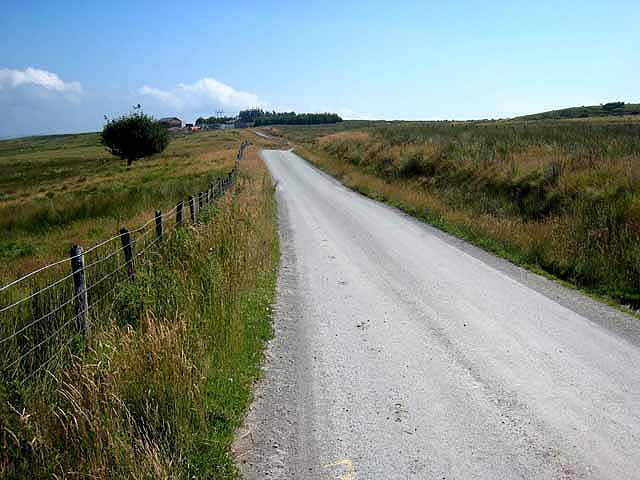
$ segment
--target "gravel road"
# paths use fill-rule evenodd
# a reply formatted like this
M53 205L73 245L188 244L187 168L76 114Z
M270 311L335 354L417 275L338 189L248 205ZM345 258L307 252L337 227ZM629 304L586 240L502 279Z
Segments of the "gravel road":
M257 384L256 397L234 447L240 469L246 479L481 479L640 478L640 321L497 258L384 205L350 191L291 152L268 150L262 154L278 186L282 257L273 338L268 347L264 378Z

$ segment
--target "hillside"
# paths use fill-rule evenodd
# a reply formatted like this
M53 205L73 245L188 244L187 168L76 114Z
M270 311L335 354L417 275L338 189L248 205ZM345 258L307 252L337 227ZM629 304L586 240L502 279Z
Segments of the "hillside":
M613 102L604 104L589 106L574 107L521 116L514 119L519 120L537 120L560 119L568 119L583 118L616 116L635 115L640 115L640 104L633 104L621 102Z

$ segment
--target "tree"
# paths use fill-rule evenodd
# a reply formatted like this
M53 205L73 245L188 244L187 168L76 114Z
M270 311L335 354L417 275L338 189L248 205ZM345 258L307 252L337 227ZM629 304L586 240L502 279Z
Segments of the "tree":
M106 122L102 132L102 142L110 151L114 155L127 160L127 166L131 166L135 160L161 152L165 149L169 142L169 134L165 128L151 117L143 113L138 105L131 114Z
M336 114L332 113L306 113L298 114L294 112L269 112L258 109L239 111L239 118L248 123L252 123L256 126L261 126L279 124L322 124L342 122L342 118Z

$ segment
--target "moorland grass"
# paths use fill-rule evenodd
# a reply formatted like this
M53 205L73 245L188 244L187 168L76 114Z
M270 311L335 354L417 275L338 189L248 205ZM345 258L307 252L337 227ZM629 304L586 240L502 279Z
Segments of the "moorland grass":
M89 246L113 235L124 225L130 228L148 219L156 209L169 210L177 201L196 191L205 190L209 182L231 169L240 141L251 137L249 132L223 131L176 136L163 153L135 162L132 168L127 168L125 162L113 156L101 145L98 134L63 135L0 141L0 168L3 173L0 180L0 285L5 283L42 265L64 257L73 243Z
M236 472L230 450L232 436L250 399L251 384L258 373L263 343L270 335L270 308L274 293L278 251L273 185L254 148L250 150L242 163L238 184L196 225L184 227L168 238L160 248L138 265L136 282L125 282L115 293L115 300L101 308L101 328L93 333L90 342L36 382L0 384L0 477L5 478L235 478Z
M444 229L508 258L634 308L640 307L640 122L599 121L492 122L420 122L376 123L325 127L279 127L275 130L295 142L300 153L356 190L393 204Z

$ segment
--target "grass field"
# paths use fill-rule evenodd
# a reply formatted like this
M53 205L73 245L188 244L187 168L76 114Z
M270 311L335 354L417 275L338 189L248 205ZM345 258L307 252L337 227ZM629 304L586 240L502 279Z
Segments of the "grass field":
M352 187L368 195L391 203L410 213L512 260L637 309L640 305L640 121L623 118L593 120L489 122L345 122L340 125L308 127L278 127L270 130L292 140L299 153Z
M263 345L271 333L270 319L279 254L273 186L255 148L248 148L236 186L195 225L188 225L173 234L154 252L136 265L136 282L125 282L115 290L113 300L101 306L99 324L86 345L72 345L62 361L53 365L48 373L31 383L0 381L0 478L233 478L237 476L229 446L251 397L251 385L258 374ZM104 154L92 135L31 139L1 143L2 161L23 172L8 181L2 208L14 212L3 228L3 240L33 246L32 251L4 256L5 276L67 253L58 243L79 240L89 245L114 232L121 223L134 224L157 208L207 185L210 177L229 170L241 139L252 138L250 132L216 132L177 138L163 155L136 163L130 171ZM94 198L99 208L83 210L70 217L53 215L63 207ZM18 165L15 155L41 165L31 170ZM51 219L50 229L40 228L38 214ZM23 201L31 210L22 212L15 207ZM64 169L58 182L51 169ZM75 165L82 165L83 175L76 173Z
M133 226L150 217L157 208L168 210L178 200L197 190L204 190L210 180L230 169L239 144L244 138L252 138L249 132L230 131L224 132L209 132L176 137L162 154L137 162L131 169L127 169L124 161L112 156L100 143L98 134L88 134L25 138L0 142L0 167L3 173L0 180L0 284L52 260L65 257L72 242L88 246L100 240L114 235L122 225Z

